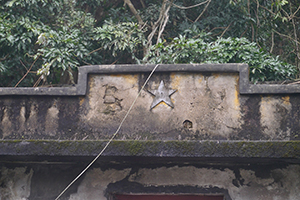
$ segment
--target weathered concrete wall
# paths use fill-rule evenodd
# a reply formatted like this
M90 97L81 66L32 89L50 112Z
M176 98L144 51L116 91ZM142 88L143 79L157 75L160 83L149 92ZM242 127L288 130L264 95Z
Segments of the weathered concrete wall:
M30 195L31 185L31 181L33 173L33 169L29 170L28 171L26 167L17 167L13 169L9 169L5 167L2 167L0 171L1 172L0 181L0 199L3 200L8 200L12 199L17 200L27 200Z
M298 131L300 127L299 115L300 111L299 104L299 94L240 94L241 84L240 73L226 72L222 71L218 72L210 69L204 72L198 71L192 73L181 71L173 72L171 65L168 72L156 72L142 91L133 108L118 134L117 139L128 140L242 140L298 140ZM61 96L0 96L0 138L5 139L40 139L91 140L108 139L116 130L140 90L148 75L147 73L126 73L126 68L113 74L90 74L88 78L86 95L77 97ZM158 91L162 80L164 84L163 88L168 92L174 92L165 96L173 105L167 105L164 101L150 109L156 99L152 92ZM275 92L270 85L270 93Z
M122 129L120 138L127 139L197 139L210 135L206 138L214 137L225 138L229 136L233 129L237 129L241 126L240 119L238 94L236 88L237 76L229 74L222 76L215 74L208 76L204 76L200 74L163 74L159 75L155 75L141 94L127 120ZM128 75L126 76L92 76L90 80L90 89L85 100L82 107L88 113L80 114L80 120L83 125L84 130L92 130L95 134L95 138L106 138L112 134L117 128L120 122L126 113L137 94L140 88L138 83L143 82L143 77L136 75ZM166 88L178 90L171 97L175 108L173 108L163 102L150 110L154 97L148 90L154 90L158 88L161 80L164 80ZM192 122L191 127L184 127L184 120Z
M274 163L268 165L228 166L192 165L186 164L176 165L170 164L166 166L162 165L136 165L138 164L122 166L108 164L105 166L97 166L89 170L61 199L66 200L102 200L113 199L114 194L190 194L213 195L222 195L227 200L296 200L300 198L300 165L279 165ZM0 199L28 200L52 200L60 193L63 188L63 184L67 184L73 174L74 178L78 172L78 166L75 167L71 164L60 165L36 166L32 166L9 168L1 168L1 174ZM53 169L49 175L49 169Z
M160 65L142 91L118 134L97 162L62 196L61 200L113 200L115 194L178 194L223 195L225 200L293 200L300 199L300 143L299 137L300 123L300 85L249 85L248 69L246 65L238 64L216 65L194 65ZM134 66L87 66L80 68L78 84L74 87L54 88L0 88L0 200L53 200L84 168L101 151L118 127L154 66Z

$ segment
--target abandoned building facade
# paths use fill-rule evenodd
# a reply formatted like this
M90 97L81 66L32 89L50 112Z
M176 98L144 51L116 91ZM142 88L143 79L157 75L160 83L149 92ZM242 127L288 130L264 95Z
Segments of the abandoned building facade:
M0 88L0 175L0 200L53 200L58 197L62 200L185 200L300 200L300 86L296 84L249 84L249 67L244 64L198 64L168 65L115 65L83 66L79 68L77 85L65 87L15 88ZM77 177L76 181L69 185Z

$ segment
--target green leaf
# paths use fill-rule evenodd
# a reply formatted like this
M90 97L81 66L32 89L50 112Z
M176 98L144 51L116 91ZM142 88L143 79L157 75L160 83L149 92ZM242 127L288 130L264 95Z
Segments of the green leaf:
M7 7L12 7L17 0L10 0L12 1L8 1L6 4Z

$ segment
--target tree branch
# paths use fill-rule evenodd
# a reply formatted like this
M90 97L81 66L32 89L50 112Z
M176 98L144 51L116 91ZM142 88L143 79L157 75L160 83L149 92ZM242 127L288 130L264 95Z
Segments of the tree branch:
M152 40L160 23L163 18L164 14L165 16L166 8L166 4L168 0L164 0L162 5L161 8L159 17L157 21L153 24L151 24L152 26L152 30L150 34L148 35L147 39L148 39L144 54L145 55L147 55L149 53L149 49L152 45Z
M232 24L232 21L225 29L222 33L220 37L221 39L225 33L229 28Z
M210 30L208 31L210 32L214 31L212 30L221 29L226 29L228 27L215 27Z
M33 86L33 87L37 87L42 79L42 76L40 76Z
M270 51L271 54L273 52L274 44L274 31L272 31L272 36L271 40L272 38L272 43Z
M10 54L7 54L4 58L0 58L0 61L4 61L8 56Z
M258 6L264 9L273 15L276 16L276 14L272 11L265 7L261 5L256 1L254 1L257 5Z
M140 0L140 2L143 8L146 8L145 3L144 4L143 0Z
M167 1L170 3L174 6L180 9L188 9L196 7L204 4L208 2L209 1L211 0L206 0L205 2L201 2L201 3L186 7L179 6L175 4L170 2L171 1Z
M198 21L207 9L211 1L212 0L208 0L206 5L203 11L202 12L197 18L194 22L194 23Z
M19 60L26 70L27 72L28 70L28 69L22 61L20 58Z
M260 26L259 15L258 17L259 11L259 7L260 5L258 0L256 0L257 3L256 12L257 26Z
M163 18L161 21L159 29L158 37L157 38L157 42L156 44L160 43L159 42L159 40L164 30L169 18L169 14L168 13L170 9L173 2L173 0L172 0L167 8L164 13Z
M138 13L134 6L130 0L124 0L124 4L126 5L127 4L131 11L138 21L140 26L142 26L144 23L142 19Z
M299 7L297 9L291 16L293 18L299 10L300 8L300 4Z
M294 18L291 18L291 19L293 26L295 40L298 41L298 39L296 27ZM296 54L298 59L300 59L299 52L299 46L297 42L296 45ZM290 11L292 14L292 8L290 3Z
M34 61L30 67L25 74L14 87L17 87L21 82L28 74L33 66L38 59L40 57L38 56Z
M280 33L277 31L273 29L273 31L279 35L283 36L290 39L295 42L295 43L300 44L300 42L289 36L284 34Z

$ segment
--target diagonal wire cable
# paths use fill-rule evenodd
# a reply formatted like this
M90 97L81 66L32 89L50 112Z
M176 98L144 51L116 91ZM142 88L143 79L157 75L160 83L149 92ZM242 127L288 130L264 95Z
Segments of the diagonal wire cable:
M91 165L95 163L95 162L102 154L107 148L118 133L122 126L125 120L129 114L138 98L151 77L159 65L158 63L153 69L147 78L145 82L141 88L127 112L116 131L110 139L106 144L104 147L99 153L87 166L71 183L70 181L70 184L54 199L57 200L74 184L91 166Z

